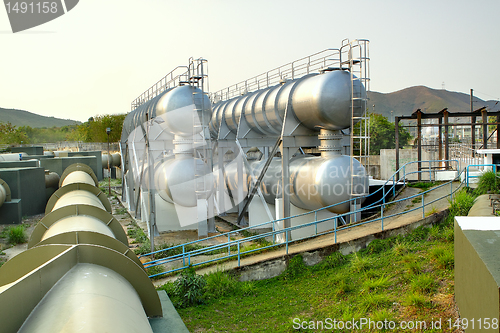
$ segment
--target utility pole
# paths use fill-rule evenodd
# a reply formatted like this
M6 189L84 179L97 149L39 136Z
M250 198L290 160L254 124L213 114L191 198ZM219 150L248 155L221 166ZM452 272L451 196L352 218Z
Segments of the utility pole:
M110 182L111 177L110 166L110 141L109 137L110 135L111 129L109 126L107 129L106 127L107 141L107 157L108 181L108 193L109 197L111 195Z

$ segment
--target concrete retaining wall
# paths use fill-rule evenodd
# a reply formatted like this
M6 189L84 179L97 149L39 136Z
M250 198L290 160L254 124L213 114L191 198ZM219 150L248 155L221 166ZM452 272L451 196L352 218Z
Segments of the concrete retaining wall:
M291 259L297 255L302 255L305 265L310 266L320 263L324 259L331 254L338 251L345 255L358 251L367 247L369 243L376 239L383 239L398 235L406 235L415 229L420 226L426 226L430 227L442 221L448 214L448 209L429 216L422 220L407 225L392 229L385 230L356 239L347 242L334 244L326 247L298 253L289 254L276 258L259 262L245 266L236 268L232 271L238 276L240 281L246 281L267 279L275 277L279 275L285 271Z

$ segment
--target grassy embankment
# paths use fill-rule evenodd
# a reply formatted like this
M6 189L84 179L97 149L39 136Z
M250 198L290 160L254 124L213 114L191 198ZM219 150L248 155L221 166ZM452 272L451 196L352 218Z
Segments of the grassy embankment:
M336 252L322 262L312 267L305 266L300 255L293 257L288 268L282 275L268 280L240 282L229 273L219 272L201 277L191 272L185 272L177 282L163 285L160 289L166 290L188 328L191 332L294 332L300 323L309 327L318 325L317 320L326 325L326 319L351 320L369 319L373 321L425 321L430 332L431 321L441 320L442 328L434 331L455 331L452 325L457 318L454 300L454 261L453 226L454 216L466 215L477 195L488 192L499 192L489 173L482 178L477 190L473 192L462 190L456 194L450 208L450 214L445 220L431 227L420 227L404 237L400 236L374 241L364 250L345 256Z

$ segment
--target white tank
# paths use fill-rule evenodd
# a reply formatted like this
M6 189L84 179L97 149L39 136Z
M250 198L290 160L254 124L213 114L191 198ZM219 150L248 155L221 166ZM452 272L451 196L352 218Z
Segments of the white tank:
M228 127L235 134L237 130L237 121L242 114L242 119L253 130L262 135L276 135L280 133L286 108L289 102L291 106L290 110L301 123L309 128L318 130L321 128L331 130L345 129L351 126L351 75L348 71L336 70L306 77L283 84L260 90L214 105L211 121L209 126L213 135L218 132L221 121L225 121ZM354 95L361 98L354 101L354 116L361 116L366 108L366 102L362 99L366 98L366 90L359 80L354 80Z
M194 207L197 205L195 173L195 163L198 163L198 170L205 170L205 176L203 176L206 192L201 194L201 198L208 198L214 188L214 181L212 173L209 171L207 166L203 164L202 160L198 159L195 160L192 156L180 154L173 159L168 160L157 167L155 173L155 183L158 193L162 199L168 202L177 204L186 207Z
M352 198L350 194L351 188L350 157L343 155L339 155L326 158L319 156L298 156L290 160L290 186L289 190L291 203L300 208L308 210L313 210L343 202ZM279 192L281 179L281 158L273 158L263 179L260 187L266 201L271 204L275 204L276 195L281 196ZM353 163L356 182L354 188L354 193L359 194L367 193L368 187L368 177L363 166L355 159ZM234 193L237 189L237 182L236 161L225 165L226 181L230 190ZM265 164L265 160L250 162L250 166L253 170L254 175L258 176ZM349 211L349 202L329 208L331 212L341 214ZM248 193L251 182L250 174L246 168L243 175L244 183L244 196Z

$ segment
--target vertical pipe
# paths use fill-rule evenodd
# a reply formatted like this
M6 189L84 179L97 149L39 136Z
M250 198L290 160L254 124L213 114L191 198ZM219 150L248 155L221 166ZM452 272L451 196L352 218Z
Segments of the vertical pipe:
M417 152L418 154L417 160L418 158L418 181L421 181L421 165L420 161L422 160L421 133L421 117L422 113L421 110L417 110L417 142L418 148Z
M440 162L443 158L442 149L442 125L441 127L443 120L442 122L442 117L441 115L438 121L439 122L438 137L438 144L439 158ZM438 166L442 167L441 161L440 163L440 165Z
M496 148L499 149L500 149L500 116L497 116L496 119L497 124L496 127L497 139L496 137L497 141Z
M400 119L397 115L395 118L395 154L396 164L397 178L399 181L399 171L398 171L400 166L399 165L399 123Z
M483 130L483 149L488 149L488 142L487 144L488 138L488 120L486 107L481 110L482 117L482 121L483 125L482 124Z
M244 186L243 179L244 170L243 169L243 160L244 156L237 156L237 174L238 186L237 190L238 198L238 215L242 217L239 224L240 226L244 226L247 224L246 221L245 217L243 216L244 200L245 202L243 187Z
M289 219L290 215L290 177L289 170L290 148L285 146L282 140L280 146L282 154L281 163L282 161L282 189L283 209L284 227L285 229L291 227L291 220ZM289 230L285 233L287 234L287 239L291 238L291 233L289 236L290 231Z
M448 170L449 166L449 161L448 163L449 157L449 147L448 128L448 111L446 110L444 110L444 114L445 136L444 141L445 139L445 161L446 159L445 166L446 170Z

